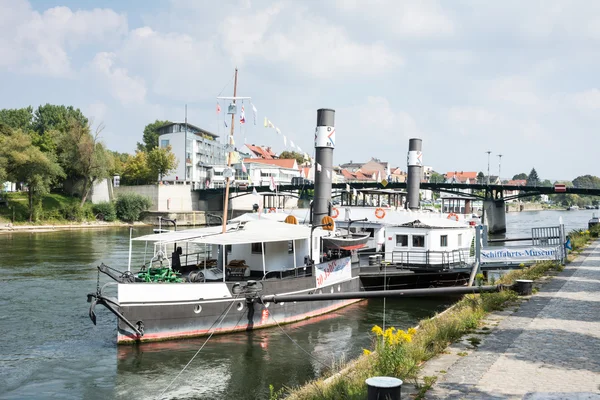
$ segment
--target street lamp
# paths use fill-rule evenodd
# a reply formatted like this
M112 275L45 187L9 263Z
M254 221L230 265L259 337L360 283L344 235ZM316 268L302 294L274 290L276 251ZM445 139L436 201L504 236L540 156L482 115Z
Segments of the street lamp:
M485 152L488 154L488 158L487 175L487 185L491 184L490 183L490 158L491 150L490 152L489 150Z

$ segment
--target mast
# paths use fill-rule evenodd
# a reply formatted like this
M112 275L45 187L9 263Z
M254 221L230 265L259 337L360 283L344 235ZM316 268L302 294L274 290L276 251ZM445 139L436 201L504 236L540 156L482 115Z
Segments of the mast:
M226 179L226 188L224 202L224 211L222 225L222 233L226 233L226 227L228 211L228 202L230 183L230 179L228 176ZM235 120L236 113L232 114L231 123L230 135L228 140L228 144L233 145L234 124ZM235 72L234 83L233 104L237 103L236 102L237 88L237 80L238 70L236 67ZM231 152L228 152L227 159L227 168L229 169L231 166Z

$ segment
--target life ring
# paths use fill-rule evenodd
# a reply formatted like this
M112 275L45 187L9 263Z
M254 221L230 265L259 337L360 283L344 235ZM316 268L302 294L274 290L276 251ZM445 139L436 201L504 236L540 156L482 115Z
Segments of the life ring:
M381 219L385 217L386 213L384 209L380 207L375 210L375 214L376 218Z
M268 213L272 213L276 212L276 209L273 207L272 207L268 209Z
M336 208L332 208L332 213L331 217L335 219L336 218L339 216L339 210Z
M459 220L459 216L455 213L450 213L447 217L447 219L453 219L458 222Z

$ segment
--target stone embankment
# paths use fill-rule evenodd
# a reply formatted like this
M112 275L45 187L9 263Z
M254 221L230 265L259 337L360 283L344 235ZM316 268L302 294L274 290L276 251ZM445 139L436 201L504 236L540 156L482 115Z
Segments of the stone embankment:
M120 222L89 222L87 223L57 224L49 224L39 225L31 224L15 225L11 223L5 223L0 226L0 234L6 233L23 232L48 232L60 230L85 229L97 229L113 227L129 227L131 224ZM146 225L143 223L137 222L133 225Z

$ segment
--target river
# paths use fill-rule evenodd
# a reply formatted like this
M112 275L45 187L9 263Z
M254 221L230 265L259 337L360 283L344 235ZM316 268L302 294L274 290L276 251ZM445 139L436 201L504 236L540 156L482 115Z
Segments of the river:
M38 233L17 233L0 235L0 335L0 399L47 398L76 399L157 398L188 362L204 342L205 338L130 346L115 346L116 320L104 307L97 307L98 325L94 327L88 317L87 293L95 291L97 275L95 266L102 262L115 267L126 266L128 250L128 231L120 227L98 230L81 230ZM192 399L264 399L269 397L269 385L276 387L299 385L320 375L325 367L354 359L371 343L370 327L383 321L382 300L368 300L319 318L271 329L213 337L167 392L163 398ZM508 237L527 236L532 226L553 226L562 215L567 230L585 228L592 213L588 210L567 212L550 211L507 214ZM419 320L442 310L450 304L451 300L404 299L386 301L386 323L401 328L413 327ZM149 232L149 228L139 228L133 234L138 235ZM102 276L101 282L109 281Z

